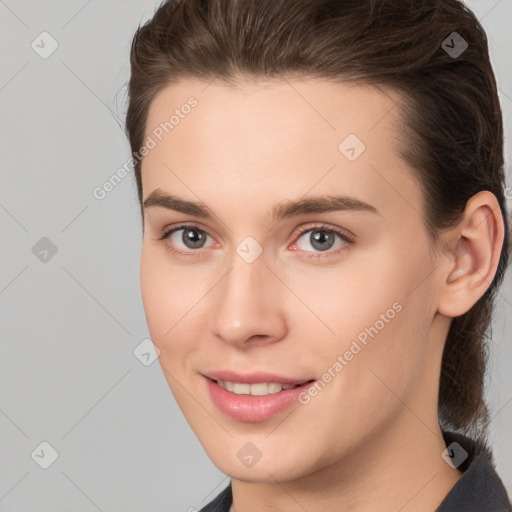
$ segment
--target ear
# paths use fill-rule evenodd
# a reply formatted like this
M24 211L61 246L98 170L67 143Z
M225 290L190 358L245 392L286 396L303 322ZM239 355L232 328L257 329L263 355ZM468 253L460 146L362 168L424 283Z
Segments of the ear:
M438 312L449 317L456 317L464 314L474 305L490 286L497 270L504 239L504 220L496 197L490 191L481 191L468 200L461 220L457 226L444 235L441 242L445 245L439 260L440 274L440 288L438 296Z

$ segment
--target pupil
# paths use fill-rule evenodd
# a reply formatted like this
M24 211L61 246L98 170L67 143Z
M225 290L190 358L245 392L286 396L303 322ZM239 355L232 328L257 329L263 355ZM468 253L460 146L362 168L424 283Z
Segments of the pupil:
M196 230L190 229L188 230L184 230L182 238L183 238L183 241L188 247L193 248L201 247L201 246L204 241L204 233L198 231Z
M313 231L310 237L311 244L318 250L323 251L328 249L333 246L334 239L333 234L325 231ZM325 243L327 245L321 245Z

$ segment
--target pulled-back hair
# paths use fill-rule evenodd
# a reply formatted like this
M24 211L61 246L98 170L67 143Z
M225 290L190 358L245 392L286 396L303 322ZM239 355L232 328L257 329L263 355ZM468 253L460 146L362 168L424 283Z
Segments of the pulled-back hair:
M505 273L510 243L506 207L502 115L485 32L473 13L459 0L169 0L162 3L150 20L138 28L132 42L130 60L129 101L126 119L126 130L134 155L142 147L150 105L156 94L169 85L185 79L218 80L230 85L256 79L266 80L293 77L315 77L389 88L400 93L402 158L414 171L424 192L424 224L433 242L443 231L458 224L468 199L480 191L487 190L496 195L505 223L505 240L496 274L485 293L468 312L452 320L443 355L439 388L439 419L442 427L479 436L485 434L490 420L484 397L484 378L488 355L488 336L496 293ZM138 193L142 211L141 159L133 161ZM465 42L468 47L458 56L447 50Z

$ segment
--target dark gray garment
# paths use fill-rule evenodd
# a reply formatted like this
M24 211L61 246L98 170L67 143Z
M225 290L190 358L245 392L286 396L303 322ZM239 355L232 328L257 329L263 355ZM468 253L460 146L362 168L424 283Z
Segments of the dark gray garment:
M476 441L470 438L454 432L443 432L445 443L452 458L455 466L464 473L448 494L435 512L512 512L512 507L505 488L500 478L495 471L495 464L491 450L484 441ZM218 496L198 512L228 512L232 502L231 482ZM460 465L456 460L457 457L466 457L464 451L467 452L467 457Z
M458 443L468 454L468 458L457 468L463 471L463 475L451 490L436 510L438 512L511 512L512 508L507 492L500 478L495 471L495 464L490 447L483 441L476 441L460 434L452 432L442 432L447 447L454 442Z

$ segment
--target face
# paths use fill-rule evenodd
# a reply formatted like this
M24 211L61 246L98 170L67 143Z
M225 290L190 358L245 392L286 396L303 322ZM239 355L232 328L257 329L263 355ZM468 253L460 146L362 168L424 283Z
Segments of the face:
M422 191L413 171L401 160L395 135L399 120L394 92L309 78L229 86L218 83L185 82L165 88L152 102L145 133L155 143L143 159L144 233L141 262L141 289L147 322L166 379L183 414L215 465L233 478L248 481L288 481L309 475L358 453L370 440L405 428L404 402L429 411L434 403L438 376L430 351L435 310L433 275L434 262L421 214ZM249 387L248 383L306 383L292 390L263 384ZM241 382L230 392L214 381ZM172 128L161 129L175 112Z

